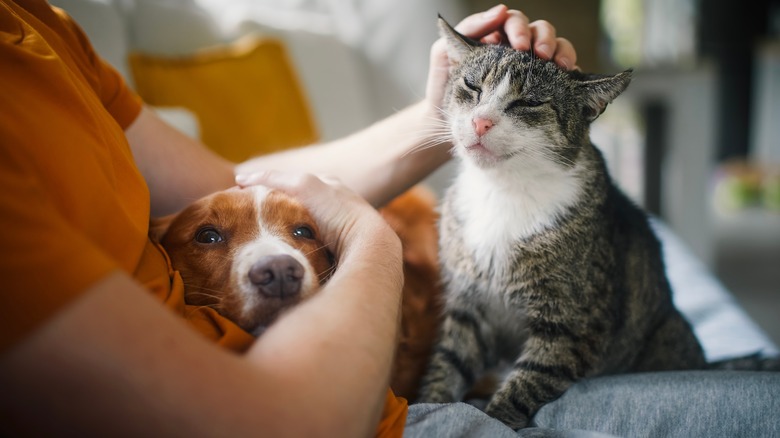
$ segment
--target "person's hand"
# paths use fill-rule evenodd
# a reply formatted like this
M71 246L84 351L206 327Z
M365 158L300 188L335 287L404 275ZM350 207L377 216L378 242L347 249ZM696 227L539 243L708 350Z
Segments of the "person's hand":
M376 210L365 200L334 177L319 177L308 173L273 171L260 171L236 176L236 183L240 186L260 185L284 191L302 202L315 219L326 243L338 258L342 259L350 250L359 250L367 245L377 248L383 246L388 262L400 264L401 257L400 240Z
M543 19L532 22L520 11L508 9L505 5L500 4L484 12L471 15L462 20L455 28L460 33L473 39L492 44L506 44L518 50L526 51L531 50L540 58L553 61L567 70L576 68L576 52L572 44L567 39L556 36L556 31L553 25ZM426 92L426 98L436 109L441 107L450 66L447 58L445 41L441 38L433 44L431 49L430 66Z

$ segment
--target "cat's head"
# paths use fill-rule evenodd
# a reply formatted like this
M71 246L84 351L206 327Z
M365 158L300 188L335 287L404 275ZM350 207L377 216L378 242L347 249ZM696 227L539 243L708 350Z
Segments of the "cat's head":
M481 44L460 34L439 17L440 32L447 42L447 52L451 64L450 77L443 108L449 122L456 155L469 160L483 168L491 168L506 162L521 160L532 166L536 163L547 165L574 166L581 146L589 144L589 126L628 85L631 79L631 70L613 75L594 75L565 71L554 63L540 59L529 52L521 52L506 46Z

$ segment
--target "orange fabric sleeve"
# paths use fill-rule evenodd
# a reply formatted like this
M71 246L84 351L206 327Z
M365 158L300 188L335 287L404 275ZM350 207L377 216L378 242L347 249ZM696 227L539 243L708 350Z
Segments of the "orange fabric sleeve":
M0 276L3 280L3 298L0 307L0 320L3 328L0 332L0 350L24 335L98 279L117 268L117 264L108 257L64 219L55 206L40 181L26 173L23 165L4 148L0 153L0 203L0 229L6 230L0 262Z
M381 420L376 432L376 437L385 438L398 437L402 437L405 425L408 408L408 401L404 398L395 396L392 390L388 389L386 394L386 398Z

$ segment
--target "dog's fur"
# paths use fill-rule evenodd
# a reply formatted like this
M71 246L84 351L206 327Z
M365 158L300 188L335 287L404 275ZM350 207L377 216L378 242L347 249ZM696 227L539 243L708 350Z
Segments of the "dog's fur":
M178 214L153 220L150 226L150 236L165 248L175 269L180 272L185 286L185 300L188 304L209 306L257 337L286 310L316 293L336 268L336 261L321 238L317 225L307 210L298 202L282 192L261 187L251 187L244 189L236 188L214 194L197 201ZM414 400L421 375L426 367L438 325L440 290L437 256L437 241L435 197L425 189L418 187L399 197L380 212L398 234L403 244L405 282L403 296L401 333L390 385L396 394Z
M403 259L404 283L402 309L401 334L390 384L395 393L406 398L411 402L416 399L420 381L428 365L433 345L437 336L441 313L441 304L442 289L440 281L438 258L438 214L435 209L436 199L432 193L422 187L418 186L398 197L380 211L383 217L399 236L403 246Z

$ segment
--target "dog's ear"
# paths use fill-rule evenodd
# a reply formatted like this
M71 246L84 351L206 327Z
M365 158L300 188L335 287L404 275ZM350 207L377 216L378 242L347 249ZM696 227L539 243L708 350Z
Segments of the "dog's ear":
M167 216L157 218L151 217L149 227L149 235L150 239L158 243L160 243L167 232L169 227L176 216L176 214L172 214Z

